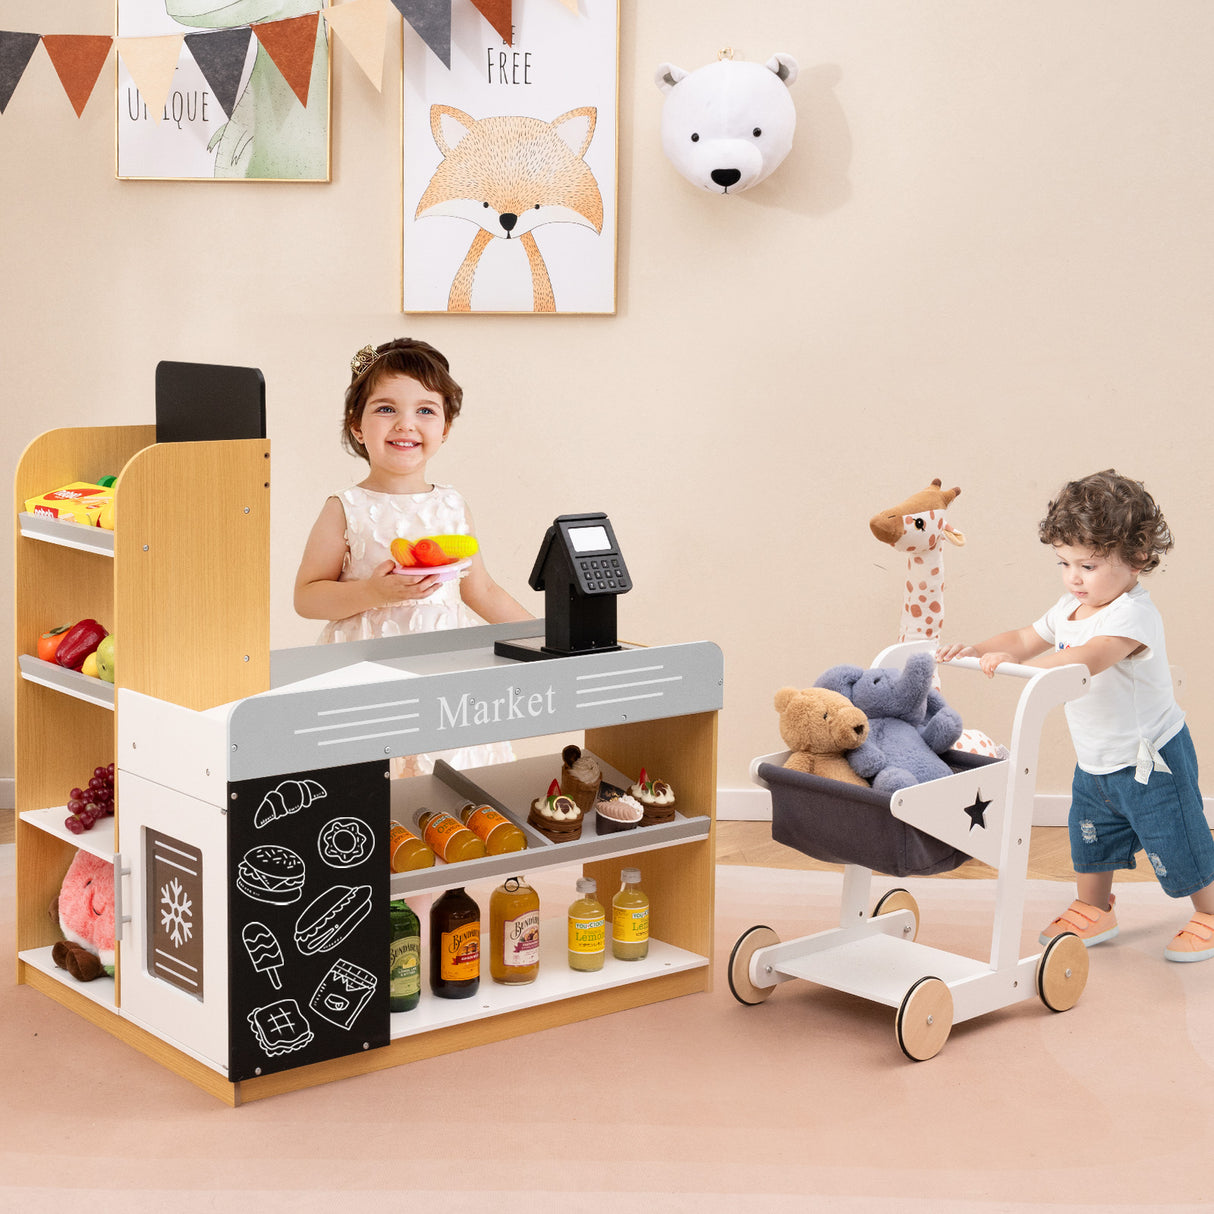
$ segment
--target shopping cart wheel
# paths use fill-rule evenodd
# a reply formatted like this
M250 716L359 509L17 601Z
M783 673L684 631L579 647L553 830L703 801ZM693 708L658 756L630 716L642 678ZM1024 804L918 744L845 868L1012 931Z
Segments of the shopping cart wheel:
M1067 1011L1077 1002L1085 987L1089 970L1087 947L1077 935L1067 932L1054 937L1046 946L1038 962L1036 973L1037 992L1043 1003L1054 1012Z
M951 1031L953 1016L953 999L947 984L939 978L930 976L921 979L909 989L898 1010L896 1020L896 1033L899 1046L904 1054L912 1060L921 1061L934 1057L944 1045Z
M749 970L751 958L756 951L779 943L779 935L772 929L763 924L749 928L737 941L731 953L728 971L728 979L731 992L740 1003L753 1006L765 1001L775 988L775 984L765 987L756 986L751 980Z
M872 917L895 911L910 910L914 918L914 929L909 939L913 941L917 936L919 925L919 909L916 899L906 890L902 888L896 888L888 891L878 900L873 910Z

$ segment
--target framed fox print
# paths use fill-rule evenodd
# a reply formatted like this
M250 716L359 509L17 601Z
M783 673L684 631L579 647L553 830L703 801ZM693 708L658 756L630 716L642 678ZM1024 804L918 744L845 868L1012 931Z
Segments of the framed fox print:
M117 99L117 177L125 179L328 181L330 173L330 58L327 28L320 14L325 0L117 0L117 30L120 40Z
M573 9L549 0L515 0L509 41L470 3L452 4L449 69L429 45L405 32L402 80L402 150L403 158L402 299L404 312L614 314L616 303L618 0L581 0Z

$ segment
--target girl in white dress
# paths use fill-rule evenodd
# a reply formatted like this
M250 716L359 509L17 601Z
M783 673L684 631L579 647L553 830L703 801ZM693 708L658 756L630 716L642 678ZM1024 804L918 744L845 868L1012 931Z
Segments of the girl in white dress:
M445 442L462 403L462 391L450 374L447 359L426 342L404 338L360 350L351 363L352 380L345 397L343 445L369 463L369 474L359 484L327 499L310 533L297 574L293 603L301 617L328 620L318 640L323 643L366 639L474 625L478 616L489 624L534 618L491 578L478 551L460 579L441 582L437 574L400 575L388 548L397 537L415 540L438 534L476 534L464 499L456 490L428 482L427 464ZM393 776L428 773L439 756L459 768L509 760L513 755L507 742L392 760Z

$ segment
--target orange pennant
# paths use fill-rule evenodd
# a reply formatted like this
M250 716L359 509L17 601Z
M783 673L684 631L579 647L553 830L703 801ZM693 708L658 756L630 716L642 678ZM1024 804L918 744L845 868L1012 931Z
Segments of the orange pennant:
M114 39L107 35L47 35L41 37L46 50L76 113L80 117L90 97Z
M299 17L252 25L253 31L303 106L307 107L312 65L320 23L320 17L318 12Z
M512 45L512 0L472 0L473 5L486 19L507 45Z

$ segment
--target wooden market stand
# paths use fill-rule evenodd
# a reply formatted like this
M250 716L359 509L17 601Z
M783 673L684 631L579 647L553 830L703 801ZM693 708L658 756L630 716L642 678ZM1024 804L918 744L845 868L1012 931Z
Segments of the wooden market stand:
M17 977L231 1104L710 988L717 716L723 697L721 651L704 641L521 663L494 655L494 641L542 635L543 621L269 653L269 443L261 439L157 444L152 426L56 429L31 443L17 470L16 615ZM388 820L409 821L419 807L454 808L475 796L497 804L529 833L526 873L572 865L613 891L623 857L641 866L654 909L650 957L643 963L608 962L599 974L574 974L564 961L564 907L543 906L544 957L536 984L511 989L482 980L479 998L455 1001L424 995L417 1011L392 1015L386 1008L387 901L399 896L420 902L454 885L488 888L520 870L519 856L494 857L398 875L387 871ZM524 825L529 802L560 769L559 749L572 732L617 779L632 779L643 764L670 781L679 795L673 823L599 837L589 821L579 841L553 845ZM115 862L116 978L79 984L49 959L59 931L46 912L78 846ZM90 616L101 620L117 637L116 686L65 670L32 655L45 628ZM505 765L390 782L389 758L492 741L557 736L551 753ZM61 484L118 471L119 523L115 532L24 514L24 500ZM117 815L77 837L63 827L68 790L111 759L117 765ZM296 852L306 883L286 905L250 890L241 864L264 845ZM366 899L367 908L322 943L306 938L304 919L336 892ZM190 899L164 908L166 856L189 857ZM336 823L366 842L365 854L325 852L325 831ZM248 927L263 929L283 950L271 967L243 941ZM190 967L169 956L187 919L195 951ZM263 808L294 793L301 802L275 817Z

